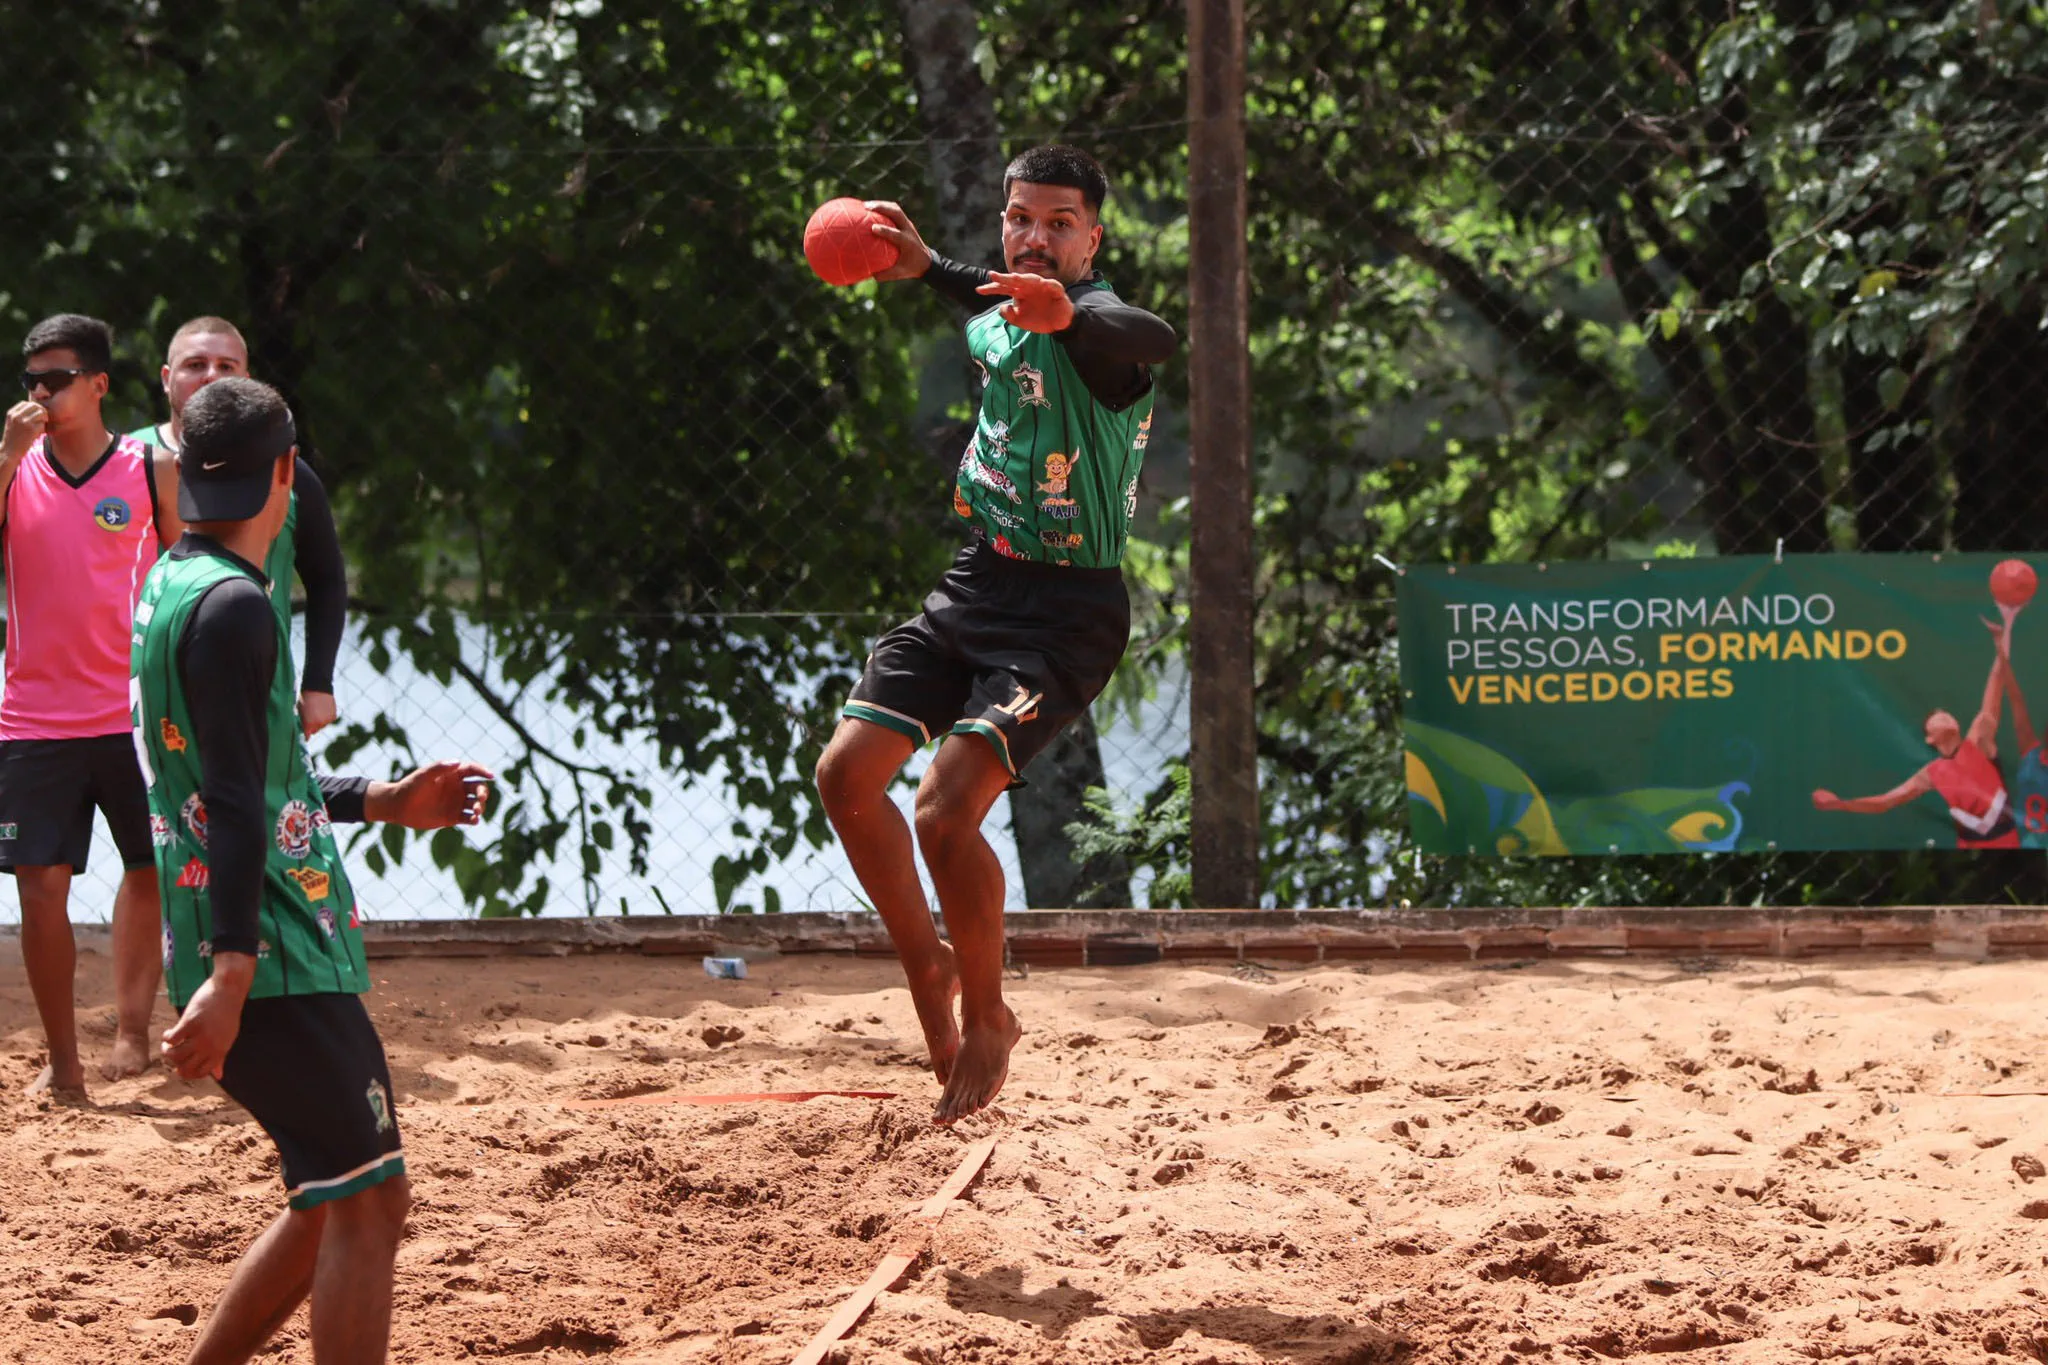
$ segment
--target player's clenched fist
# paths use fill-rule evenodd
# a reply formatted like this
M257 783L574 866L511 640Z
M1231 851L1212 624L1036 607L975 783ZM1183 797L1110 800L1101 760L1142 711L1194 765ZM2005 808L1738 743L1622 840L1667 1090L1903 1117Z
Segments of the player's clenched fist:
M8 411L3 432L0 432L0 460L11 464L22 458L36 439L43 434L49 415L42 405L31 400L24 400L16 404Z

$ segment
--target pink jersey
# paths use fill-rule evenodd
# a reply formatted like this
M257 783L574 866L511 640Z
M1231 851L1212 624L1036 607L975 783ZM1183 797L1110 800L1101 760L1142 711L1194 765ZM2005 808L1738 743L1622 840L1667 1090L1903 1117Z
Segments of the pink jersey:
M128 732L131 630L142 582L158 553L149 447L131 437L123 437L77 482L49 455L47 438L39 439L23 458L6 493L6 518L0 532L7 591L5 683L0 695L0 740L89 738Z

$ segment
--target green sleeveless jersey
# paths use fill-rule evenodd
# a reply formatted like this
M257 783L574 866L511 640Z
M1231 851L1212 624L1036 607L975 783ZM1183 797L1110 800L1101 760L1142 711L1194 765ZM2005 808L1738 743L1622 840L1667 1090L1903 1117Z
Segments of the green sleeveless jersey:
M144 582L132 643L131 700L138 760L149 789L150 818L163 911L166 984L173 1006L181 1009L210 971L211 909L208 894L206 814L200 794L202 764L177 663L177 648L194 610L209 587L247 572L227 558L201 556L160 559ZM269 700L266 809L272 835L267 851L259 923L258 964L250 998L301 994L362 993L370 986L354 900L320 789L312 774L291 689L292 665L281 622L277 674Z
M1114 412L1096 401L1057 339L1010 325L996 308L972 318L966 327L970 353L987 378L975 431L960 466L954 497L954 512L983 529L995 550L1010 557L1079 567L1110 568L1120 565L1136 503L1137 481L1149 437L1153 398L1151 391L1127 409Z

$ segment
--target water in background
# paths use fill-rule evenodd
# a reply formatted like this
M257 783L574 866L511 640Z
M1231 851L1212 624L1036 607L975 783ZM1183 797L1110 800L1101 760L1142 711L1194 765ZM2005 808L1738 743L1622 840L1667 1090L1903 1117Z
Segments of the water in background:
M722 783L704 778L688 784L652 768L652 746L615 745L597 738L576 743L576 716L524 697L512 707L520 722L540 743L579 761L619 766L643 773L655 799L648 813L654 827L646 877L632 873L622 844L603 854L598 877L598 913L661 914L665 905L676 913L709 913L716 909L711 866L720 854L732 851L733 812ZM416 761L466 757L500 769L524 753L520 739L459 680L445 687L396 656L385 674L373 669L352 632L337 664L337 696L343 724L386 712L421 748L410 755L389 744L372 744L350 760L347 771L386 777ZM1161 781L1169 761L1186 753L1188 702L1185 674L1172 673L1133 719L1097 710L1106 776L1112 790L1130 798L1150 790ZM424 845L415 845L402 865L373 876L359 853L349 856L350 872L365 919L463 918L470 913L449 874L434 866ZM771 867L763 880L778 891L784 911L855 911L865 900L837 844L813 850L800 843L787 860ZM107 922L120 870L119 856L98 816L88 870L72 884L72 918L80 924ZM580 846L566 837L556 858L541 867L554 887L548 914L585 913ZM1005 868L1009 909L1025 908L1006 796L991 815L986 831ZM0 887L0 924L18 924L20 903L10 888ZM737 900L761 906L760 881L741 889ZM468 657L498 686L480 646ZM295 656L303 657L303 617L294 617ZM904 784L894 794L908 817L913 788ZM494 837L489 823L465 836L486 844ZM1133 899L1144 904L1147 878L1134 879ZM909 772L921 773L933 749L914 757ZM318 767L321 742L312 745Z

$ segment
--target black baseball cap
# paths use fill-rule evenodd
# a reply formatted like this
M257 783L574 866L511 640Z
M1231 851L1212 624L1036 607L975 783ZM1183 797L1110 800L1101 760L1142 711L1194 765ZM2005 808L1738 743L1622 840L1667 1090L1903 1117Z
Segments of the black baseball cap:
M186 411L185 441L178 455L178 514L186 522L243 521L259 515L268 499L275 461L296 446L296 430L290 411L281 404L252 423L193 422L193 406L233 402L236 384L266 390L259 382L236 376L211 383L194 396Z

